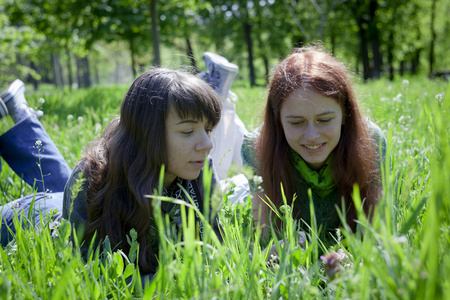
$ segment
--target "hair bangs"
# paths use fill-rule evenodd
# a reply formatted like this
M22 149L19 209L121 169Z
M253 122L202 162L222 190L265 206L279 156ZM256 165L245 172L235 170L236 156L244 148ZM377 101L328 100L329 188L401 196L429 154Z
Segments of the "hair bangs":
M180 81L184 88L175 87L171 87L168 94L169 109L172 107L179 117L183 119L187 119L192 118L196 120L203 120L204 116L207 120L207 123L214 127L216 127L220 120L221 114L221 104L217 94L204 82L200 79L196 80L189 78L189 81Z

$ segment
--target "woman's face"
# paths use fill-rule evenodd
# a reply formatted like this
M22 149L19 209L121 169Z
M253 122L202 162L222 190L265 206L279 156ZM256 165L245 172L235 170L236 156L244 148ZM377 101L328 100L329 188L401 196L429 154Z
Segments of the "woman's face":
M173 182L176 177L189 180L196 179L199 175L200 171L203 167L206 158L212 148L211 135L211 130L204 117L202 121L190 118L186 119L181 119L176 112L171 109L165 121L166 133L166 144L168 161L168 165L165 173L164 186L168 186Z
M330 154L338 144L341 134L341 127L343 123L343 112L341 106L333 99L324 96L313 91L300 89L293 92L286 98L281 107L280 116L282 125L286 139L290 147L299 154L312 169L319 169L323 166Z

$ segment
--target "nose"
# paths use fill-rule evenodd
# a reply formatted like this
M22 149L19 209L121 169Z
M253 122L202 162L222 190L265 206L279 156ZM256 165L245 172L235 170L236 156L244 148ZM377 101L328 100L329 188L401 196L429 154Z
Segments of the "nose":
M211 150L213 146L210 134L208 132L204 131L201 135L198 142L196 146L196 151L209 151Z
M307 126L304 133L304 137L308 140L312 140L311 141L318 139L320 136L320 134L317 129L314 123L310 122Z

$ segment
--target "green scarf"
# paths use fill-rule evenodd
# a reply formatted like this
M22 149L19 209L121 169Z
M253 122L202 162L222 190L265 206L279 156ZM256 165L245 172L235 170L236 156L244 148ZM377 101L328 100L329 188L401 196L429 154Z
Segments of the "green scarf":
M291 155L294 165L295 169L299 172L300 176L307 184L312 190L312 192L319 196L321 198L328 196L334 189L336 185L333 179L332 172L331 161L332 163L332 156L329 157L324 165L321 169L317 171L311 169L298 153L291 149Z

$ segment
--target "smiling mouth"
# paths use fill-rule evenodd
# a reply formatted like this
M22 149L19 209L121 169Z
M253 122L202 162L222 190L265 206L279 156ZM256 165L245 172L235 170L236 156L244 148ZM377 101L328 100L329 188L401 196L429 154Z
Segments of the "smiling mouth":
M322 144L312 145L303 145L303 147L304 147L311 150L315 150L319 148L325 144L323 142Z

